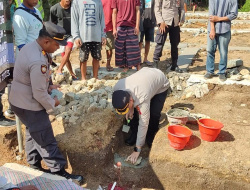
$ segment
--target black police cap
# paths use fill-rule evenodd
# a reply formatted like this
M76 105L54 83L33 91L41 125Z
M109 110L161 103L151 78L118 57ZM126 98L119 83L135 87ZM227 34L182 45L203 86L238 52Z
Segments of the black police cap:
M49 21L45 22L44 23L44 28L47 32L48 33L48 37L49 37L53 39L59 43L60 45L65 46L67 45L67 41L65 39L64 41L64 36L66 33L66 32L64 28L53 23Z
M129 109L129 106L130 96L129 92L121 90L117 90L116 92L115 90L112 96L112 104L114 108L115 108L117 113L123 115L127 113Z

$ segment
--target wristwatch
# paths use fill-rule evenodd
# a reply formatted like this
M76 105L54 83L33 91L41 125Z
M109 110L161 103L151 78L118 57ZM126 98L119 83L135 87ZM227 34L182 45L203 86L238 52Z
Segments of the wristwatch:
M134 148L134 152L141 152L141 148L135 147Z

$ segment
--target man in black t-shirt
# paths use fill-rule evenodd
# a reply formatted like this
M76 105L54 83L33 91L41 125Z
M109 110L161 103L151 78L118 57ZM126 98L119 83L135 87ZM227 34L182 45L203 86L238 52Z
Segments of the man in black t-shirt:
M61 0L60 2L51 7L50 12L50 21L64 28L66 32L66 33L65 37L67 41L67 45L66 45L63 53L61 53L62 56L61 63L57 71L57 74L63 75L63 68L66 63L66 65L71 75L73 80L77 80L78 79L74 73L72 69L71 63L69 59L72 51L73 45L73 39L71 35L71 10L70 12L71 6L71 0ZM61 47L59 48L63 48L65 47Z

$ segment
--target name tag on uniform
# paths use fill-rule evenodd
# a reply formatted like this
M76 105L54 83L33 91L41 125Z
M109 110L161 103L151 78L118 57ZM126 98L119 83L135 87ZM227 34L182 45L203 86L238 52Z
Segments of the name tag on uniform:
M123 125L122 131L126 133L128 133L130 129L130 126L126 125Z

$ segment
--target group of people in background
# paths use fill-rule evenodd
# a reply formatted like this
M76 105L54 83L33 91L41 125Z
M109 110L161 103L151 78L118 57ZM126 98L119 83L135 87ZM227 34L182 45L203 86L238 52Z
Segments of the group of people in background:
M93 77L98 79L99 62L102 58L101 49L105 44L107 61L106 70L111 71L115 70L110 63L114 48L115 50L115 66L123 68L124 74L134 66L139 71L141 63L141 50L143 46L143 41L145 37L145 50L143 62L150 66L154 65L157 66L160 59L162 50L168 33L170 34L171 52L173 66L171 70L181 72L177 65L178 53L178 46L180 39L180 31L179 24L184 21L184 0L171 0L167 1L157 0L129 0L125 1L121 0L87 0L82 2L75 0L62 0L50 8L50 13L49 17L50 21L64 28L66 31L67 46L63 48L61 63L57 70L57 74L63 75L63 67L66 65L73 80L78 80L72 68L70 61L70 57L74 44L80 49L79 55L81 75L81 80L86 80L86 75L87 63L90 52L93 59L92 63L93 67ZM36 39L42 26L42 20L45 17L41 0L37 0L33 1L29 0L15 0L18 6L13 17L13 25L16 47L17 45L17 53L26 44ZM150 42L154 42L155 40L157 44L154 55L154 62L148 61L148 55L150 48ZM156 39L154 39L156 26L160 26L157 32Z

